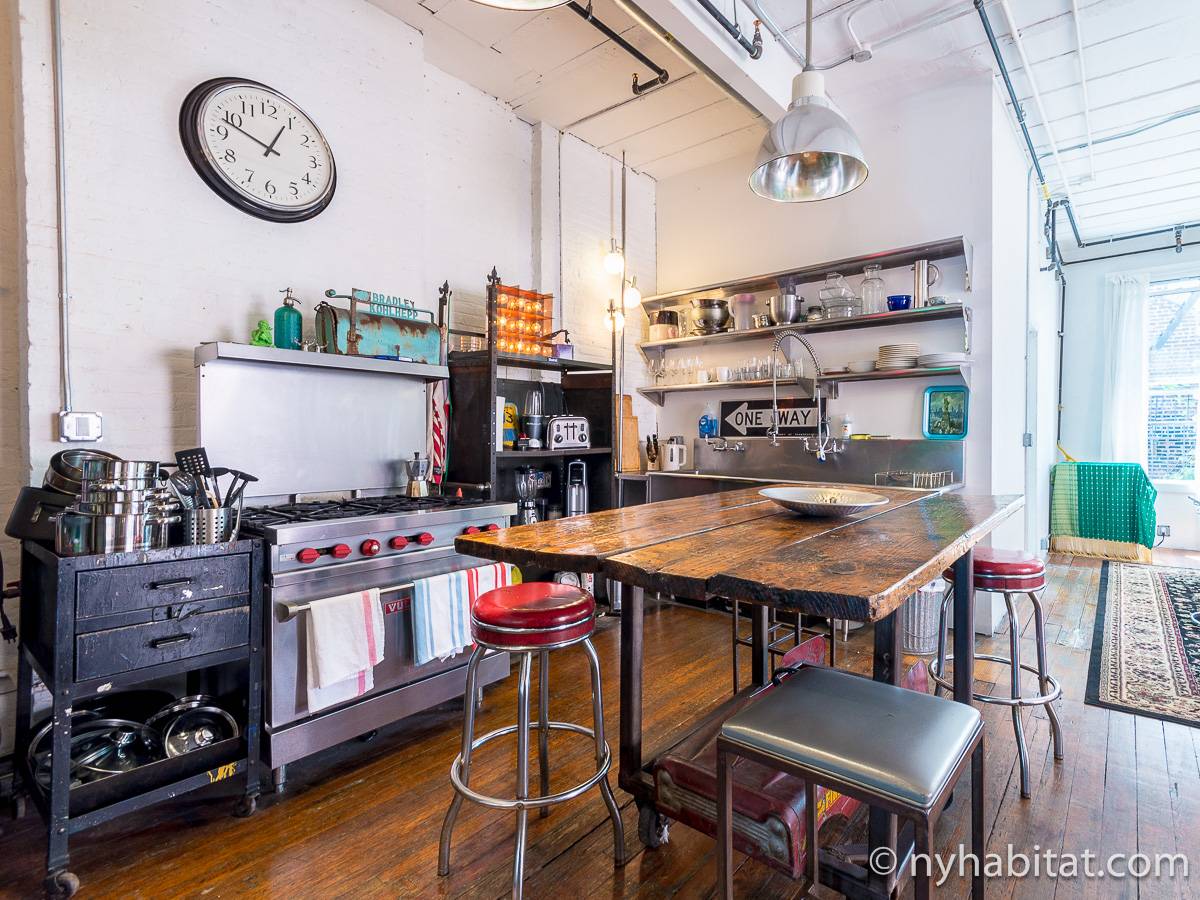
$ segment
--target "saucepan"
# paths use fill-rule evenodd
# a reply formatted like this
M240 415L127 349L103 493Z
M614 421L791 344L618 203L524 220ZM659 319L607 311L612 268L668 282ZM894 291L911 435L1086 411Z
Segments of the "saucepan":
M137 461L93 457L82 460L80 467L85 482L118 482L134 480L147 480L160 481L166 477L164 470L166 464L155 461Z
M69 509L58 516L56 534L56 552L63 556L73 556L160 549L168 547L168 527L181 521L179 516L157 514L130 514L108 515L91 514Z

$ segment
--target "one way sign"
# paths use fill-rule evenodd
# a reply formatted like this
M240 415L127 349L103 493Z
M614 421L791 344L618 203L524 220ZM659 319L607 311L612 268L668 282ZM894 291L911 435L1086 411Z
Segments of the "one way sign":
M722 401L720 411L720 437L765 437L771 425L772 405L770 398L740 401ZM781 398L778 403L779 415L779 434L784 437L793 436L816 435L818 416L815 401L811 399Z

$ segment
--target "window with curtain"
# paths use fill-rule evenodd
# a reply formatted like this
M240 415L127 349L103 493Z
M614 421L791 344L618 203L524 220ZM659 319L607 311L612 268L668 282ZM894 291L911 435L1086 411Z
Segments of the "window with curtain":
M1189 276L1149 282L1144 323L1148 348L1147 367L1147 472L1153 480L1197 480L1197 431L1200 402L1200 276Z

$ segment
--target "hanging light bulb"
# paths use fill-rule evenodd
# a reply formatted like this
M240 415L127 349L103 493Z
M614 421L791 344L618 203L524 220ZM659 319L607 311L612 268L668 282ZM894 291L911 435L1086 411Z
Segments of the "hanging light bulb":
M764 198L782 202L807 202L833 198L852 191L866 180L868 171L861 145L853 129L825 93L823 75L807 67L793 80L793 100L786 113L770 128L761 145L749 182L751 189ZM807 1L806 66L812 64L812 0Z
M605 272L611 275L620 275L624 270L624 257L622 251L617 247L615 237L611 241L611 248L604 258L603 264Z
M640 290L637 286L637 276L635 275L630 280L623 293L623 301L625 309L632 309L637 307L641 302L642 298L642 294Z
M623 312L619 306L610 298L606 312L606 324L609 331L612 332L623 330L625 323L625 317Z
M479 4L499 9L518 11L541 11L564 5L571 0L474 0Z

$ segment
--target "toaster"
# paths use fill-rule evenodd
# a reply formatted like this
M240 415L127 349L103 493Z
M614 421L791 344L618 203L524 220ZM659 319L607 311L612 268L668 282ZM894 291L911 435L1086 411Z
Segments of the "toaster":
M551 449L590 449L590 430L586 417L565 415L551 417L547 424L546 448Z

